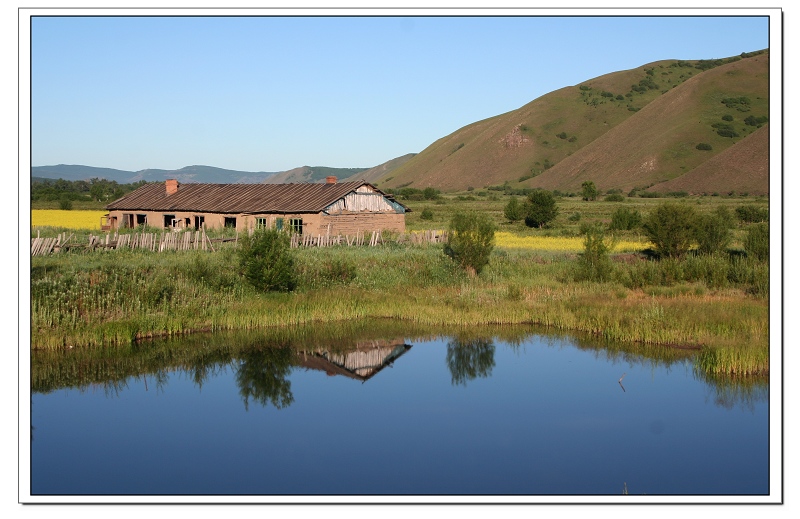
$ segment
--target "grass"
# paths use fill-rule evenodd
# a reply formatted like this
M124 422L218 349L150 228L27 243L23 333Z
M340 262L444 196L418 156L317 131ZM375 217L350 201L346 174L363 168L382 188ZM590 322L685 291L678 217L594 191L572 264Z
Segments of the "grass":
M488 266L479 276L469 276L443 254L441 245L386 245L379 247L337 247L294 250L301 285L293 294L260 293L245 283L237 270L237 257L231 243L214 252L194 251L154 253L130 250L65 253L31 258L31 348L55 351L67 347L123 345L148 337L220 330L257 330L309 324L358 322L365 319L394 320L408 325L458 328L479 325L542 325L551 329L583 333L605 341L698 350L698 362L707 373L768 374L769 322L769 269L766 263L755 262L739 254L688 257L682 260L652 261L637 253L646 243L634 231L619 235L611 272L605 281L577 281L576 269L583 239L572 235L580 224L565 217L580 210L583 222L608 219L617 203L560 200L566 208L551 228L538 231L504 221ZM451 210L480 207L502 222L503 199L472 201L419 202L414 208L427 205ZM720 205L743 203L737 199L698 199L692 202L709 211ZM631 201L644 210L653 200ZM418 226L409 215L409 228ZM55 230L40 227L42 234ZM427 228L443 228L434 222Z

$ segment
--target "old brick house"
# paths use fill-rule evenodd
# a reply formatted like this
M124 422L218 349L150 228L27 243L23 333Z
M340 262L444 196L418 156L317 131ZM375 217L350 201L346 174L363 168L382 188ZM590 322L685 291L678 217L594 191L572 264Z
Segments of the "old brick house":
M191 183L181 184L176 180L167 180L165 184L148 184L107 205L106 227L114 229L145 225L164 228L214 228L231 227L241 231L262 227L286 229L299 234L354 235L359 232L380 231L405 232L405 213L410 209L365 181L338 183L335 177L328 177L326 183L264 184L213 184Z

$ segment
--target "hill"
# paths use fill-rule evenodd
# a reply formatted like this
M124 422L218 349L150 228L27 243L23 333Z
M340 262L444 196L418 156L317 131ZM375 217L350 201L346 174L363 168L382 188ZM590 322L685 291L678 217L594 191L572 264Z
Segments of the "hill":
M315 167L304 166L275 174L264 180L263 183L275 184L292 183L324 182L326 177L331 176L335 176L339 179L347 178L368 170L368 168L339 168L323 167L319 166Z
M386 162L380 165L358 173L342 180L345 181L351 181L364 180L368 182L373 182L382 177L387 176L393 171L407 162L417 154L410 153Z
M601 190L643 188L680 177L732 146L758 128L745 123L746 117L761 118L768 114L768 52L755 52L723 60L705 61L664 60L629 70L609 74L549 93L516 110L471 124L437 141L393 172L377 179L382 188L415 187L434 187L447 191L507 184L513 187L538 187L576 192L584 180L592 180ZM709 144L712 150L697 150L699 143ZM727 124L733 137L720 135L726 131Z

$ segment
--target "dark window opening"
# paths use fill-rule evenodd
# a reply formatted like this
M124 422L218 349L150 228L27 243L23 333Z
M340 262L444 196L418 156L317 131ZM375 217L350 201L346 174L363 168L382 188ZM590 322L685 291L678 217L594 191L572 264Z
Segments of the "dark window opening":
M164 226L165 228L169 228L174 226L175 216L174 214L165 214L164 217Z
M136 214L136 225L138 226L147 224L146 214Z
M225 217L224 220L224 227L229 228L227 227L236 228L236 218L234 217Z
M194 219L194 227L198 229L202 228L204 225L204 216L195 216Z

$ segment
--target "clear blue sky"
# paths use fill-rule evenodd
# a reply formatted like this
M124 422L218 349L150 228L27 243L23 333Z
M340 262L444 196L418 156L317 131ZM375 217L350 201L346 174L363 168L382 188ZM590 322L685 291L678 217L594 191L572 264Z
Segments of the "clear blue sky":
M32 165L78 164L135 171L147 168L175 169L197 164L247 171L281 171L300 166L371 167L410 152L419 152L436 140L468 124L515 109L551 91L609 73L665 59L715 59L769 47L767 17L369 17L42 17L31 18L31 89Z

